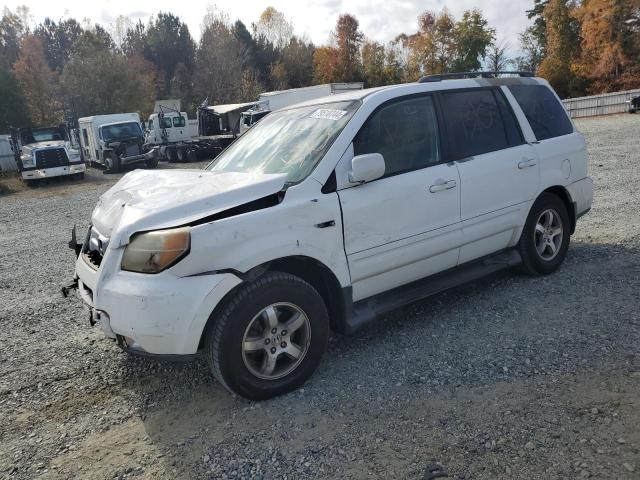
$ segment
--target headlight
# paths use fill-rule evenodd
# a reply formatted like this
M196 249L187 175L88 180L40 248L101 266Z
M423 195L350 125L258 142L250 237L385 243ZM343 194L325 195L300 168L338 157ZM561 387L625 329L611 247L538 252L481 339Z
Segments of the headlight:
M190 232L189 227L154 231L135 235L125 250L121 265L122 270L144 273L158 273L173 265L188 254L190 246Z
M35 166L35 160L33 155L31 154L25 154L21 156L21 161L23 166L26 167L31 167Z
M80 152L77 150L70 149L68 152L69 161L72 162L77 162L81 160L80 156Z

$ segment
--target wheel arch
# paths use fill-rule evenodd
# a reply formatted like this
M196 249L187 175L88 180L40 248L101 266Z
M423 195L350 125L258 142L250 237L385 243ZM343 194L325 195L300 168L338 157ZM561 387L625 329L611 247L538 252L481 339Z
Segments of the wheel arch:
M256 280L266 273L277 271L297 276L311 285L319 294L322 298L329 314L331 330L341 333L345 331L346 306L344 291L338 279L328 266L316 259L308 256L297 255L274 259L254 267L245 273L233 272L243 280L228 292L214 308L201 334L199 345L201 347L209 329L213 327L219 314L231 298L235 296L238 290L248 283Z
M572 235L575 231L576 225L576 205L567 189L563 186L559 185L555 185L547 188L539 194L538 198L545 193L550 193L555 195L564 203L566 208L569 215L570 225L570 232Z

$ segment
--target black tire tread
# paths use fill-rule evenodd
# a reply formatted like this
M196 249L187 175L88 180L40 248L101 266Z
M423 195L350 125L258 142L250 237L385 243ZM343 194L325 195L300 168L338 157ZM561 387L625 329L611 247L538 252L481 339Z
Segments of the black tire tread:
M249 299L255 291L264 288L274 281L292 282L295 286L301 284L308 288L317 295L319 301L324 305L323 299L312 286L302 279L294 275L282 272L273 271L266 273L255 280L240 287L225 304L217 318L210 318L211 326L207 328L205 340L205 345L209 347L205 349L206 360L215 378L233 395L239 394L231 388L225 380L221 372L220 362L221 356L221 340L224 331L234 312L238 307Z

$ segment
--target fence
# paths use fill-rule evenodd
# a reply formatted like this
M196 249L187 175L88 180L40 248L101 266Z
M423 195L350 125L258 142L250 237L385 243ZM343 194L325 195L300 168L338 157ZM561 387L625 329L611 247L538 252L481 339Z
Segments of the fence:
M584 97L574 98L563 100L564 106L573 118L602 115L627 112L629 107L628 100L640 95L640 88L634 90L630 90Z

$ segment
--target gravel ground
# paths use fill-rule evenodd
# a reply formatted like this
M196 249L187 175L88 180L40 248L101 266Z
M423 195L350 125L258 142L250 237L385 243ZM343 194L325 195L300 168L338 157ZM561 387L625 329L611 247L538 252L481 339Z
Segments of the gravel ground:
M587 137L596 192L592 211L580 221L566 262L555 275L535 279L510 272L474 283L394 312L353 337L334 336L320 368L302 390L260 404L232 397L213 380L202 360L187 364L160 363L125 356L95 328L89 327L79 299L61 299L58 288L73 276L73 257L66 244L72 224L86 225L97 199L117 178L92 171L84 182L59 181L37 188L25 188L13 179L0 179L0 389L0 477L13 478L398 478L513 479L591 478L640 479L640 173L640 116L623 115L578 122Z

